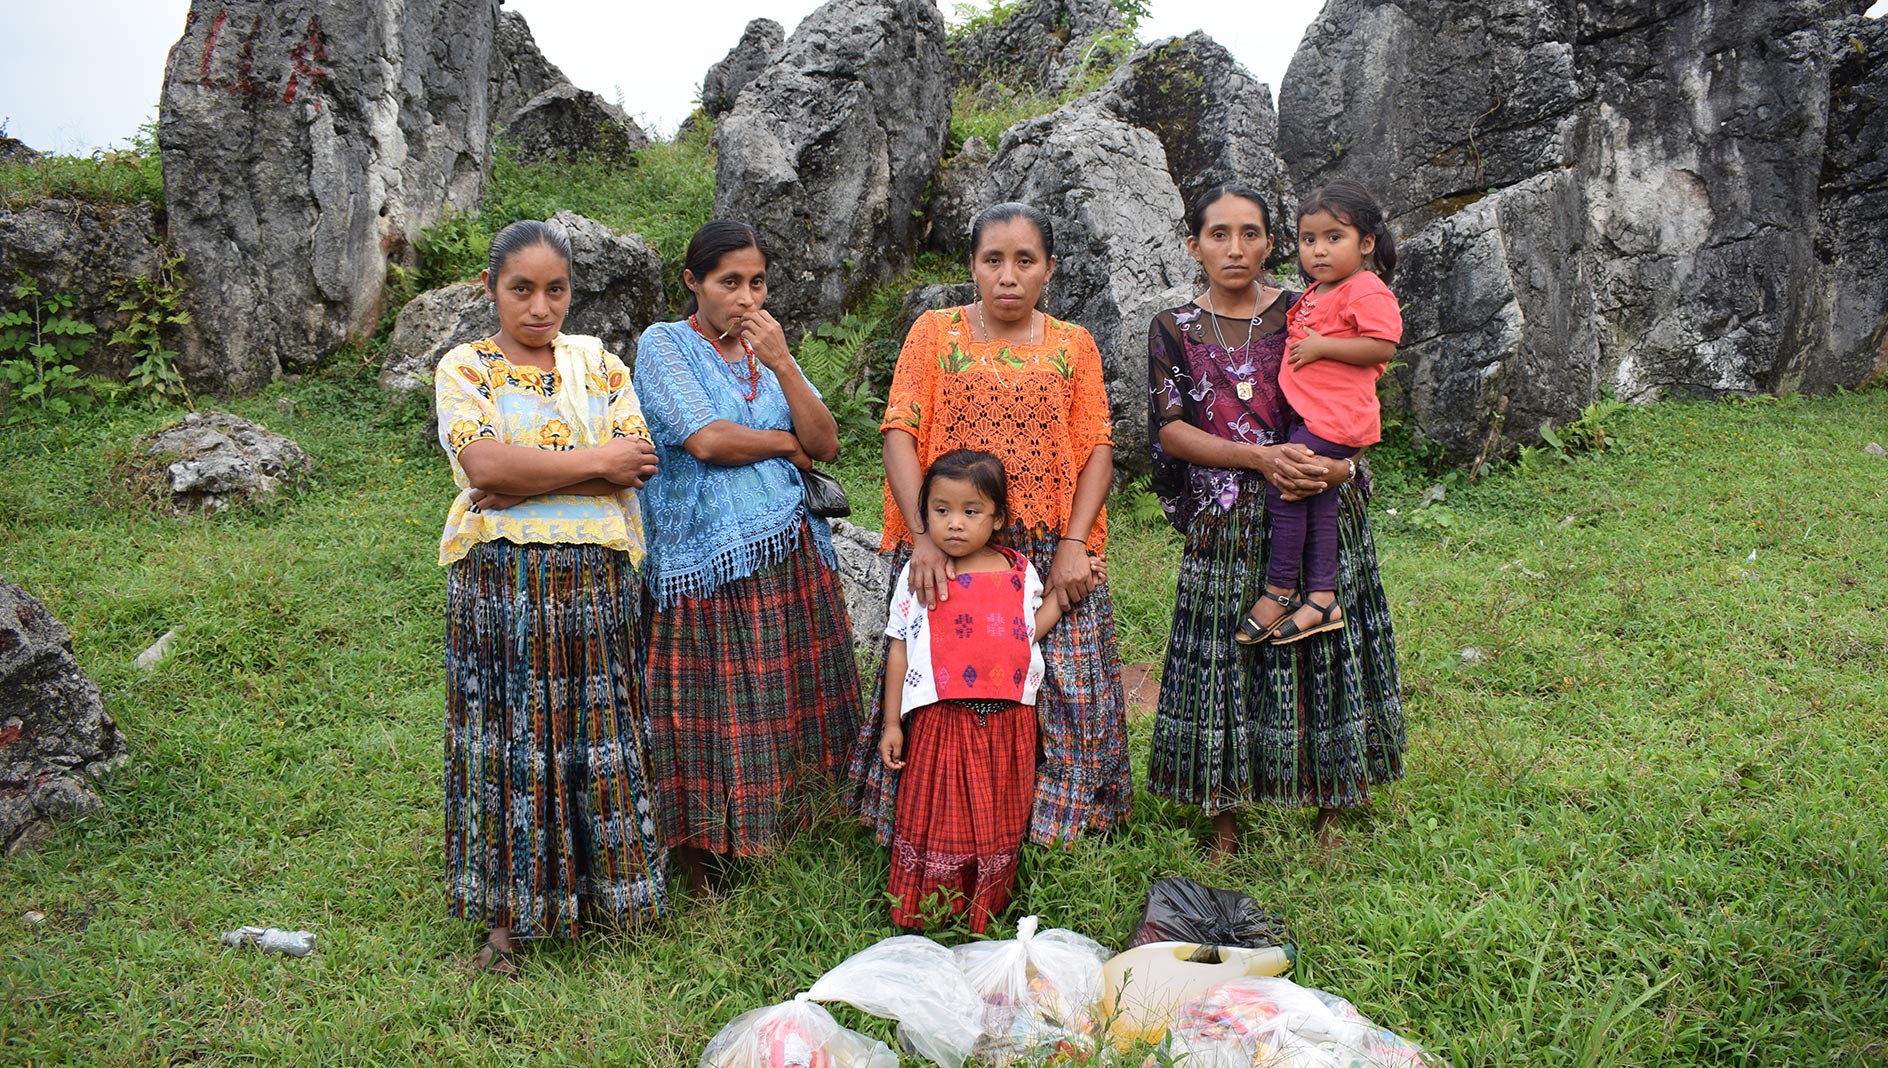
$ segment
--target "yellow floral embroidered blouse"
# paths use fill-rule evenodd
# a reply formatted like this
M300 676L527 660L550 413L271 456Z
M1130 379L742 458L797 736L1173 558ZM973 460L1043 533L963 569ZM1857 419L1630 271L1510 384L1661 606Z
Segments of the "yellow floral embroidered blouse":
M472 546L486 542L598 544L628 552L632 565L640 566L645 554L641 511L634 489L611 495L548 494L531 497L507 509L487 511L470 504L471 483L459 461L459 452L472 441L488 438L509 444L561 451L576 448L574 432L557 410L558 372L510 363L492 338L453 348L440 362L434 376L440 442L450 458L454 480L460 491L448 513L439 549L442 566L463 558ZM650 439L627 368L595 338L560 334L552 343L561 350L576 350L588 371L588 405L596 440L630 436Z

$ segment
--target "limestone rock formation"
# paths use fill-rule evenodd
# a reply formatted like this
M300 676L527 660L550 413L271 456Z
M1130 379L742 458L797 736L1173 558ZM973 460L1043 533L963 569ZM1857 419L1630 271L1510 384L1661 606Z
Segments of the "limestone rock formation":
M404 305L396 320L377 383L382 390L400 394L417 390L432 391L434 371L440 359L455 347L493 334L498 327L493 306L483 286L475 281L452 284L417 295Z
M895 577L890 569L890 558L879 554L880 534L842 519L831 520L834 547L838 562L838 571L857 648L877 650L887 622L891 583Z
M981 136L971 136L965 140L958 153L941 165L933 183L929 203L930 229L927 242L934 248L956 255L967 255L970 227L977 213L988 205L980 199L986 195L985 183L989 164L994 157L994 150Z
M572 247L572 301L564 326L565 332L595 336L633 369L637 340L644 329L662 315L665 304L661 260L639 234L617 235L602 224L571 212L559 212L550 221L563 226L570 236Z
M1867 0L1807 0L1786 4L1569 5L1536 0L1401 5L1375 0L1332 0L1306 35L1281 91L1280 149L1301 192L1341 173L1375 186L1408 249L1396 285L1412 314L1403 354L1405 400L1417 426L1459 462L1535 438L1542 420L1569 418L1609 387L1624 399L1736 395L1855 384L1881 363L1888 299L1881 263L1881 58L1866 45L1882 31L1859 16Z
M513 146L516 158L525 162L543 162L589 156L620 164L632 163L634 153L650 146L649 137L621 109L596 94L568 84L558 84L534 96L507 118L498 133Z
M34 846L50 833L54 824L94 812L101 803L92 788L101 776L127 759L127 743L104 707L100 688L81 670L74 655L69 631L41 602L5 578L0 578L0 846L8 856Z
M1197 31L1184 38L1169 38L1143 46L1129 57L1099 92L1105 104L1122 120L1153 132L1166 152L1167 167L1186 204L1214 185L1237 180L1265 195L1277 211L1284 194L1283 177L1276 150L1278 120L1268 88L1254 79L1224 47L1205 34Z
M39 158L41 154L16 138L0 135L0 163L29 163Z
M660 260L639 235L617 235L601 224L572 212L561 212L549 220L562 226L571 237L573 264L572 300L565 321L564 332L595 336L633 369L637 340L644 329L662 315L664 303ZM432 388L432 374L440 359L455 346L493 334L498 324L484 288L475 281L444 286L413 298L399 313L378 381L381 389L397 393Z
M1098 66L1104 69L1113 64L1120 53L1109 51L1110 40L1128 40L1121 14L1113 0L1028 0L983 22L951 40L950 57L954 85L1047 95L1059 93L1074 79Z
M563 72L542 55L523 16L514 11L500 11L494 31L492 50L494 55L487 97L491 114L501 126L507 123L519 107L545 91L570 82Z
M252 503L265 500L311 471L315 465L298 444L255 423L224 412L190 413L181 422L159 429L133 445L125 470L136 492L159 495L172 512L221 511L236 503Z
M785 41L785 34L781 25L772 19L758 18L748 23L739 41L724 58L709 68L703 78L701 88L701 106L711 118L717 118L733 109L742 90L777 57Z
M446 209L475 210L487 168L494 122L492 94L509 85L529 89L520 57L495 54L501 19L496 0L417 0L361 5L305 0L193 0L183 35L170 52L162 94L159 125L170 236L185 257L194 322L182 340L180 366L196 385L236 391L259 387L282 369L306 368L348 340L365 338L381 314L388 262L409 257L409 239Z
M978 202L988 204L1014 200L1037 206L1051 217L1058 263L1044 298L1051 313L1087 327L1101 351L1115 425L1116 465L1136 469L1146 466L1146 329L1155 312L1189 298L1197 267L1184 248L1183 204L1167 166L1167 154L1153 133L1117 118L1100 96L1091 94L1046 115L1027 120L1006 131L984 177Z
M106 344L112 333L128 324L129 313L120 311L113 285L159 269L161 250L154 208L147 204L102 205L48 198L15 210L0 211L0 308L14 309L23 306L14 296L14 287L29 277L37 282L42 296L67 295L75 299L63 316L96 326L92 347L79 363L87 371L122 378L124 360Z
M948 133L949 101L943 18L930 0L830 0L803 20L774 62L742 91L734 108L717 123L716 216L751 221L773 247L769 308L788 325L789 335L840 315L843 305L908 268L920 233L916 218Z

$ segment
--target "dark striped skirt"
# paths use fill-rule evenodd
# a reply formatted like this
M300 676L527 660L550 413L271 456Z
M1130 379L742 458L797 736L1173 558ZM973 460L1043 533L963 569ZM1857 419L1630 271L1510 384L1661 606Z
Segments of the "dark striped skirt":
M1032 706L1013 703L981 715L973 708L956 702L940 702L914 710L905 719L904 771L897 800L888 889L893 923L910 928L923 928L927 915L968 913L969 930L979 934L1009 904L1018 854L1029 823L1037 761L1037 717Z
M1255 803L1340 808L1366 804L1370 787L1400 779L1406 738L1389 604L1381 584L1371 530L1361 496L1342 485L1339 520L1338 593L1346 619L1345 629L1283 646L1240 647L1230 638L1239 621L1264 589L1268 547L1261 487L1249 478L1232 510L1205 510L1193 520L1186 537L1150 752L1148 785L1155 794L1199 805L1210 813Z
M1132 778L1128 755L1124 690L1109 586L1102 582L1040 642L1046 671L1036 702L1041 751L1030 824L1030 840L1043 845L1070 844L1084 832L1105 830L1125 821L1131 812ZM865 825L874 828L881 843L891 842L899 773L885 768L876 753L883 719L884 664L890 638L880 638L878 678L869 695L871 706L852 754L853 803ZM1003 533L1001 542L1022 551L1046 579L1060 538L1055 530L1030 533L1013 526ZM909 546L900 546L889 560L894 577L909 558Z
M666 860L652 803L637 672L640 582L625 553L593 545L517 545L502 541L478 545L447 571L445 770L445 847L450 914L510 929L518 938L576 935L580 919L595 919L620 927L644 924L666 911Z
M810 532L803 528L798 546L784 560L722 585L704 597L679 599L651 619L647 671L657 801L667 844L741 856L763 853L778 847L817 816L836 810L851 744L859 729L861 698L850 626L837 573L822 562Z

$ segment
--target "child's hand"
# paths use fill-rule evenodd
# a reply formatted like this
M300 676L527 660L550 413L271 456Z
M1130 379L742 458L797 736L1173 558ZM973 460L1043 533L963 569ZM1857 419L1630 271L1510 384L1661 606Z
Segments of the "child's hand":
M1291 366L1296 370L1326 357L1325 339L1315 331L1308 329L1305 337L1291 343L1288 349L1287 358Z
M1106 565L1103 556L1090 556L1091 574L1097 585L1106 582L1107 578Z
M879 754L884 765L893 770L900 770L906 765L901 753L904 739L901 724L893 723L885 725L879 746Z

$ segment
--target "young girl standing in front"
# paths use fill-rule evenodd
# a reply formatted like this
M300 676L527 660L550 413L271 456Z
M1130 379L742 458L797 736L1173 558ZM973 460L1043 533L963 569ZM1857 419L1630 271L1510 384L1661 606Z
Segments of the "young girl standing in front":
M1397 299L1388 286L1395 264L1394 244L1381 208L1365 186L1345 179L1325 185L1299 207L1299 265L1311 285L1287 314L1286 356L1279 373L1279 383L1297 418L1287 438L1326 458L1348 460L1381 437L1376 384L1401 339L1402 323ZM1242 619L1233 638L1241 644L1286 644L1345 626L1337 598L1337 496L1326 492L1293 502L1268 484L1265 509L1272 528L1266 593Z
M958 448L937 458L925 474L918 497L921 533L955 563L949 598L927 610L910 589L908 564L896 581L886 631L889 641L880 758L889 769L904 769L896 800L889 885L894 923L922 929L928 900L940 894L953 915L968 911L969 929L980 934L1009 901L1016 861L1033 806L1038 742L1034 700L1045 669L1037 641L1066 611L1058 595L1045 596L1042 580L1029 560L1013 549L989 544L991 537L1007 523L1008 478L1000 460L988 452Z

